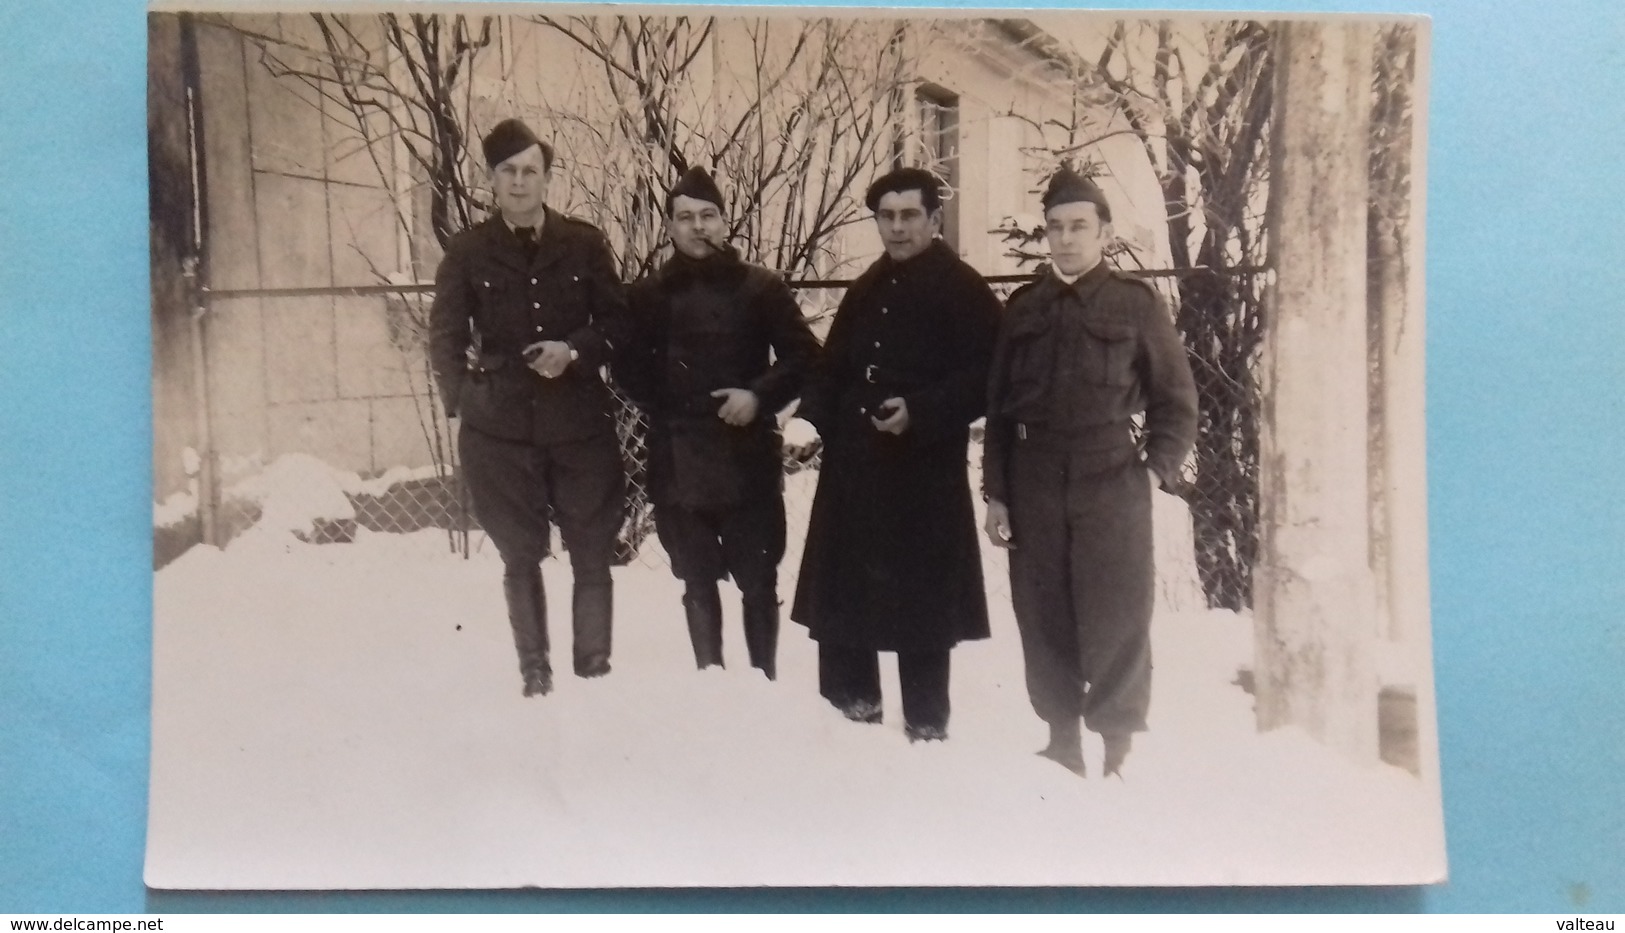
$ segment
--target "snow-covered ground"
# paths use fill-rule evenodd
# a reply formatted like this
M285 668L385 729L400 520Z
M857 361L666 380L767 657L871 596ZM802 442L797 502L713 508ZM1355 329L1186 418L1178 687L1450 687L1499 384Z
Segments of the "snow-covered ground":
M220 550L198 546L156 574L153 740L147 883L160 888L306 888L837 885L1053 885L1418 883L1443 877L1444 851L1436 782L1384 765L1353 765L1294 730L1256 734L1248 695L1230 682L1251 657L1250 621L1169 598L1153 629L1156 670L1150 732L1137 738L1123 781L1100 779L1098 743L1088 748L1090 777L1081 780L1034 754L1047 735L1028 705L1001 554L987 554L993 638L954 650L950 741L912 746L903 736L894 664L884 663L885 724L853 725L817 697L815 645L786 618L775 684L746 666L735 599L728 599L728 670L694 671L679 604L680 588L654 555L617 571L614 673L590 682L568 675L568 563L545 563L559 685L549 698L522 699L501 593L499 560L488 543L466 560L449 553L444 531L389 535L360 530L354 543L313 545L265 522ZM793 508L788 575L799 557L799 517Z

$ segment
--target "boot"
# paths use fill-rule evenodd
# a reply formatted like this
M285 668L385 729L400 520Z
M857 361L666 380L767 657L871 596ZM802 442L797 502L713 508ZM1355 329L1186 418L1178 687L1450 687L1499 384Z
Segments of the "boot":
M609 673L612 635L613 588L611 583L578 584L574 587L572 612L574 669L577 675L584 678L595 678Z
M751 665L762 671L769 681L776 680L776 649L779 627L779 604L772 586L765 588L752 588L743 592L743 618L745 638Z
M545 695L552 690L545 596L540 568L534 565L506 568L503 579L507 608L524 685L523 695L527 697Z
M925 741L945 741L948 737L945 728L934 726L917 726L910 724L905 724L905 735L910 743Z
M1103 768L1104 776L1110 777L1115 775L1121 779L1121 768L1131 749L1132 739L1132 733L1103 733L1104 751Z
M1061 721L1049 723L1050 737L1049 745L1036 754L1052 760L1081 777L1085 775L1085 766L1083 758L1080 723L1076 718L1069 718Z
M722 609L717 583L713 581L696 581L687 584L683 601L688 629L697 667L702 670L711 666L724 667L722 647Z

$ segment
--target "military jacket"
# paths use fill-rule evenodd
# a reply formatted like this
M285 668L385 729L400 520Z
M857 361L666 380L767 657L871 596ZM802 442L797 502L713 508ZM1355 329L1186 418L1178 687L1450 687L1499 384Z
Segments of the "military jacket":
M1145 416L1140 454L1167 486L1177 481L1182 463L1194 445L1197 425L1196 391L1185 348L1159 296L1150 285L1101 263L1069 285L1050 273L1009 297L990 373L983 479L985 497L1008 502L1008 459L1016 443L1023 441L1065 444L1096 455L1102 470L1118 464L1135 453L1131 419L1143 412Z
M636 334L616 371L618 381L649 414L651 423L651 486L657 502L672 501L690 508L721 508L780 492L782 467L776 414L798 396L804 379L820 350L785 280L765 268L743 262L731 251L698 261L679 255L629 289ZM757 395L759 406L755 423L737 427L725 424L716 415L724 401L710 394L722 388L745 388Z
M436 291L430 314L430 354L433 368L447 414L461 417L465 426L504 439L544 442L568 441L613 431L614 401L599 371L629 334L630 320L611 251L601 231L586 222L547 210L532 254L498 216L459 233L449 241L436 276ZM527 346L549 340L569 342L577 357L560 377L547 380L530 368L523 354Z

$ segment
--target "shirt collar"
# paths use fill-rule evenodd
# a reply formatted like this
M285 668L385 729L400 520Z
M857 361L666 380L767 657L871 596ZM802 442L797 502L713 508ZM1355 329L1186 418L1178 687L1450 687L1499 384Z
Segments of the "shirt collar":
M547 217L547 211L544 209L541 216L531 227L536 233L538 239L546 223ZM511 233L519 229L520 226L511 221L506 216L502 216L502 220L504 224Z
M1051 266L1051 274L1064 286L1073 287L1083 282L1094 282L1109 272L1108 265L1103 257L1093 266L1084 272L1069 276L1061 272L1057 267Z

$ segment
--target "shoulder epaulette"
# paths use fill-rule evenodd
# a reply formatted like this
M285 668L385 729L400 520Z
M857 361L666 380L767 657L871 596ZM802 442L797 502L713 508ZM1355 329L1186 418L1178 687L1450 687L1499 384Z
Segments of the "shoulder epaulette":
M1016 289L1004 300L1007 307L1021 297L1036 288L1044 279L1040 278L1023 284Z
M1113 269L1110 274L1116 280L1137 285L1149 291L1154 295L1158 294L1154 285L1146 278L1142 276L1138 276L1121 270Z

